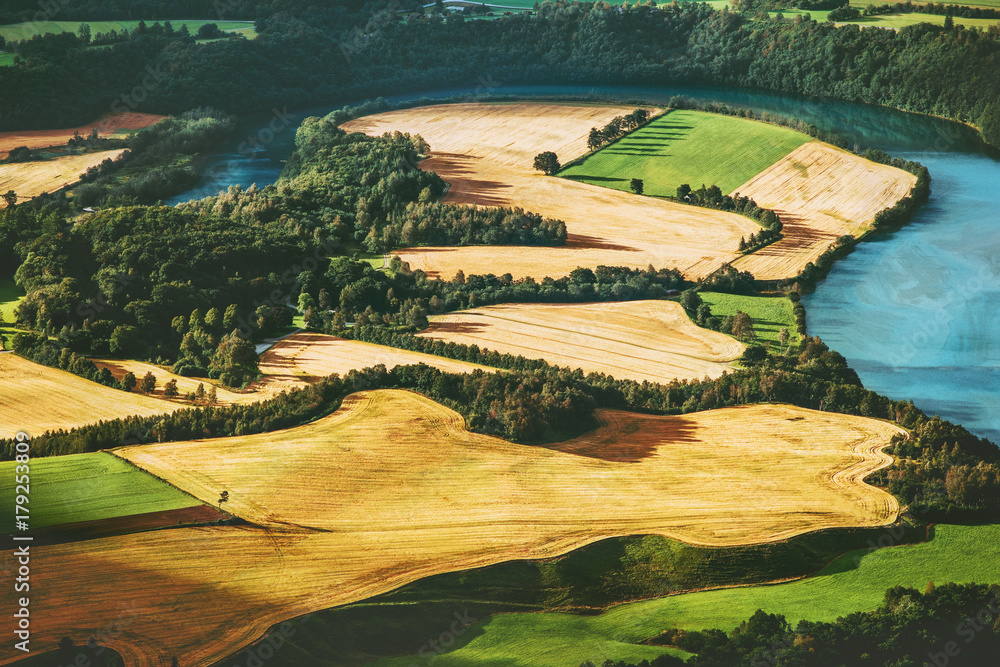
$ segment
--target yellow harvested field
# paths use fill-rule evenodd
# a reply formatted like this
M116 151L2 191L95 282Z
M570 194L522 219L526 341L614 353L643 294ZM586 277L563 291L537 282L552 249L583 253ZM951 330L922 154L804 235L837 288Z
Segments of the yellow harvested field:
M31 149L59 146L63 147L77 132L85 138L89 136L93 129L97 129L100 137L105 137L127 130L141 129L162 120L166 116L134 112L107 113L93 122L79 127L47 130L27 130L0 132L0 159L4 158L15 148L26 146Z
M128 393L95 383L68 372L35 363L10 353L2 353L0 359L0 438L12 438L20 429L35 437L48 430L68 429L90 423L135 415L150 416L172 412L182 406L134 393Z
M352 370L357 370L382 364L389 370L397 366L423 363L449 373L467 373L478 368L492 373L496 369L474 364L426 354L315 333L298 333L283 339L265 353L260 360L260 369L265 378L249 388L257 392L272 395L291 388L305 386L334 373L343 375Z
M231 494L227 509L262 526L178 528L33 549L32 578L41 594L32 599L32 639L49 646L66 634L79 642L118 620L123 634L106 638L133 665L162 665L163 656L176 655L183 666L207 666L262 636L270 625L305 613L371 597L422 577L515 559L549 557L613 535L656 533L697 543L723 545L772 540L823 527L884 524L893 520L898 508L890 496L861 482L861 477L891 461L881 450L899 429L879 421L778 405L747 406L669 418L603 411L599 430L551 449L518 445L466 431L461 416L417 394L385 390L353 394L334 415L292 430L244 437L121 448L118 454L213 505L224 488ZM15 659L10 648L0 661Z
M396 251L403 260L433 276L450 277L460 269L471 274L510 273L516 277L564 276L579 266L671 267L679 269L689 278L700 278L738 257L739 239L759 231L760 226L743 216L669 202L560 178L547 177L532 168L535 154L551 149L564 163L587 152L586 140L590 129L633 110L627 107L517 103L435 105L373 115L344 123L343 129L377 135L394 130L422 136L431 146L431 157L421 162L421 168L438 173L451 186L443 201L484 206L518 207L566 222L569 237L564 247L471 246L467 247L418 247Z
M783 223L783 239L734 262L736 268L751 272L757 279L772 280L788 278L798 275L808 262L813 262L840 236L849 234L856 236L868 229L876 214L908 195L916 180L914 175L894 167L874 163L851 153L821 142L808 142L737 189L740 194L754 199L759 206L777 211Z
M730 336L696 326L678 303L669 301L633 301L618 303L565 304L518 304L491 306L432 317L430 327L417 335L532 358L541 358L552 364L607 374L620 379L666 383L676 379L713 378L732 368L731 362L742 354L745 346Z
M85 171L109 158L115 160L125 149L114 150L59 157L51 160L5 164L0 164L0 194L12 190L16 192L19 201L28 200L40 194L55 191L77 182Z

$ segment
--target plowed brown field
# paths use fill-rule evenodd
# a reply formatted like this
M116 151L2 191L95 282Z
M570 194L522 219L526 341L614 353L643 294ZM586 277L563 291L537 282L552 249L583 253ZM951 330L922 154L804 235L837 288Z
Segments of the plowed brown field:
M0 132L0 159L5 158L11 150L23 146L32 149L66 145L67 141L77 132L86 139L95 127L102 138L126 130L140 129L154 124L166 116L133 112L109 113L89 124L73 128L46 130L25 130Z

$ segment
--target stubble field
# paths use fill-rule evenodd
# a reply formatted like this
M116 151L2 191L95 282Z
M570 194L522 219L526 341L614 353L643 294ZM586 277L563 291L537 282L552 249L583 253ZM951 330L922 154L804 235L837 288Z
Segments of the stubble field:
M106 159L115 159L126 149L119 149L76 155L64 156L49 160L6 164L0 164L0 194L12 190L18 195L18 201L24 201L40 194L54 191L77 182L85 171L93 166L98 165Z
M742 354L745 346L731 337L695 326L678 303L667 301L633 301L618 303L565 304L507 304L456 312L432 317L430 327L417 335L423 337L469 345L508 354L543 359L551 364L607 374L619 379L665 383L675 379L713 378L732 368L731 362Z
M777 539L828 525L881 525L894 520L897 509L890 496L861 482L863 475L889 462L881 450L898 429L883 422L780 405L749 406L676 417L653 417L621 412L601 412L602 428L551 448L521 446L465 431L461 416L421 396L400 390L354 393L334 415L299 428L254 436L121 448L116 453L204 501L214 503L223 488L231 492L227 510L263 527L179 528L41 548L31 576L46 594L33 601L32 614L45 619L32 633L40 644L68 635L80 641L133 609L121 636L107 642L136 665L158 665L162 656L176 655L182 665L207 665L261 636L271 624L315 610L370 597L425 576L515 559L551 556L615 534L656 533L704 544L734 544Z
M165 116L135 112L107 113L92 123L72 128L45 130L24 130L0 132L0 158L6 157L11 150L23 146L33 149L65 145L77 132L85 138L89 136L93 129L97 129L100 137L105 137L109 135L124 133L124 131L142 129L162 120Z
M871 162L851 153L820 142L811 142L801 146L777 163L738 188L739 194L753 198L760 206L777 211L782 222L784 238L751 254L744 256L732 263L736 268L751 272L757 279L768 280L788 278L799 274L807 263L815 261L836 239L845 234L858 235L868 229L876 214L908 194L916 181L916 176L896 168Z
M566 179L547 177L532 168L534 155L550 149L564 162L587 152L586 139L591 127L601 127L614 117L633 111L628 107L517 103L513 104L459 104L422 107L367 116L343 124L344 130L379 135L390 130L419 134L431 145L431 157L420 163L421 168L436 172L451 185L443 201L484 206L514 206L567 222L568 237L564 247L473 246L408 248L396 252L403 260L433 276L451 277L460 269L469 274L510 273L516 277L564 276L579 266L675 267L694 279L709 274L725 262L737 259L739 239L761 229L752 221L739 215L678 204Z
M0 438L11 438L22 429L34 437L48 430L71 428L98 421L135 415L150 416L172 412L183 406L134 393L128 393L101 385L68 372L34 363L10 353L2 353L0 357L0 414L4 415L0 428Z

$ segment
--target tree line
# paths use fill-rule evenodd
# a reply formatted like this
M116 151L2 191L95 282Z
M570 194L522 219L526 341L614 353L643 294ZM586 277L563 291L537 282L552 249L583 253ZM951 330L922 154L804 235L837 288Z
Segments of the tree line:
M678 647L696 654L685 661L669 655L636 664L608 660L601 667L754 667L764 664L779 667L818 667L830 665L867 665L882 667L923 664L973 666L991 664L1000 648L1000 586L979 583L947 583L937 586L929 582L924 591L901 586L888 589L881 604L875 610L852 613L830 622L800 621L794 628L781 614L770 614L760 610L731 630L711 629L698 631L666 630L652 643ZM595 667L594 663L584 662L579 667Z
M999 28L952 30L923 23L894 31L873 31L803 20L757 19L695 3L657 7L643 5L620 8L603 4L542 3L538 11L485 21L424 16L388 8L389 0L382 0L357 8L304 8L297 3L257 18L258 39L203 43L146 34L100 49L90 48L74 34L44 36L18 66L0 68L0 87L21 93L0 100L1 129L60 126L90 121L141 84L148 67L170 72L170 85L153 86L142 100L134 100L134 109L177 114L193 106L216 105L233 114L287 105L292 108L426 88L477 84L484 72L502 82L683 83L710 84L833 97L934 114L976 124L987 141L1000 146ZM250 88L238 84L252 72L258 84Z

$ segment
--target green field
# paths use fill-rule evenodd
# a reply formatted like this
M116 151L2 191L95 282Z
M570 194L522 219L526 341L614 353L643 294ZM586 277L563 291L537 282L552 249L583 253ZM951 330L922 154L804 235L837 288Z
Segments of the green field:
M6 279L0 279L0 315L2 315L3 321L8 324L14 322L15 316L15 310L18 304L24 297L23 293L12 280Z
M915 12L864 17L843 25L853 24L896 29L921 23L929 23L940 26L944 25L944 15L919 13ZM809 14L811 19L821 22L825 22L830 11L810 11L794 9L786 9L778 11L768 12L772 17L780 13L790 19L797 14ZM999 23L998 19L978 19L955 16L954 21L956 25L962 25L968 27L986 27ZM854 1L852 5L863 9L868 3Z
M0 52L0 66L9 66L14 64L15 53L4 52Z
M202 505L200 501L124 461L108 453L87 453L30 460L29 517L31 529L37 529L75 522L121 517L144 513L178 509ZM13 510L15 495L15 462L0 462L0 476L4 481L0 488L0 506L6 509L4 521L0 526L5 534L13 530Z
M685 183L696 189L703 185L718 185L724 194L728 194L802 144L811 140L808 136L782 127L744 119L690 110L675 110L655 119L648 124L562 170L558 175L566 178L628 191L631 177L643 179L647 196L674 196L678 186Z
M68 32L76 32L82 22L76 21L39 21L4 25L0 25L0 34L9 41L29 39L37 34L46 34ZM251 21L177 20L170 21L175 30L179 30L182 25L186 25L193 36L202 25L209 23L216 23L220 30L243 33L246 37L251 38L257 36ZM92 35L125 29L132 32L138 24L138 20L130 21L100 21L88 22L91 28ZM146 24L150 26L156 21L148 20Z
M481 621L495 614L603 609L626 601L658 597L667 592L766 582L817 573L842 554L870 546L886 533L880 528L818 531L780 542L719 548L693 546L659 536L632 536L603 540L559 556L542 560L516 561L425 578L375 598L318 612L311 617L309 624L269 661L269 667L298 667L303 664L364 664L372 660L419 652L420 647L452 625L456 614ZM603 638L582 649L597 666L603 662L592 657L599 649L618 655L621 650L634 650ZM923 527L902 526L898 542L915 543L926 538ZM544 654L547 649L533 638L530 651ZM461 639L468 642L483 631L461 632ZM537 616L522 615L531 621Z
M970 526L937 525L932 541L867 552L852 552L840 558L815 576L784 584L696 592L619 605L597 616L549 612L529 614L515 613L492 616L475 625L455 641L453 650L437 658L436 663L446 666L517 664L523 666L575 665L596 655L614 659L626 659L650 648L639 643L673 627L692 630L719 628L729 632L759 609L783 615L794 625L801 619L829 622L850 613L875 609L882 602L886 589L899 585L924 590L927 582L1000 583L1000 525ZM413 663L416 655L373 662L380 667L404 667Z
M701 300L710 307L712 314L720 319L734 315L739 311L747 313L753 320L757 341L762 343L768 341L778 346L778 334L782 327L788 328L791 341L798 340L792 304L787 297L745 296L711 292L700 292Z
M936 4L954 5L966 7L987 8L1000 8L1000 0L941 0ZM907 0L889 0L886 2L872 3L871 0L850 0L850 5L858 8L863 9L869 4L874 4L878 5L885 4L903 4Z

